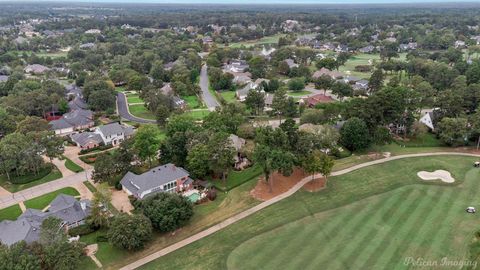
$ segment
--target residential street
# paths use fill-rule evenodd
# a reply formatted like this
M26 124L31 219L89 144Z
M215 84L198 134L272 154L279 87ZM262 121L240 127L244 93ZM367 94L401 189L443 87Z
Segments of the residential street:
M213 111L216 107L220 106L218 102L214 96L210 93L209 88L209 83L207 70L207 66L206 64L202 66L202 67L200 75L200 85L202 98L209 110Z
M126 97L124 93L117 93L117 110L120 117L126 120L138 123L145 124L155 124L156 122L157 121L153 120L141 118L131 115L129 111Z
M122 270L128 270L135 269L141 266L194 242L210 235L265 208L292 195L308 182L312 180L312 176L307 176L286 192L279 195L269 200L259 204L238 214L227 219L222 222L172 245L158 251L137 261L125 266L120 269ZM368 162L353 166L349 168L338 171L332 173L331 176L336 176L346 174L356 170L362 168L399 159L415 157L450 155L471 156L476 157L480 157L480 155L476 154L453 152L438 152L436 153L428 153L410 154L394 156ZM323 176L321 175L315 175L315 179Z
M88 170L78 173L56 180L39 185L17 192L13 194L4 195L0 195L0 209L2 209L16 204L22 201L25 201L48 193L67 187L74 187L79 184L82 184L82 182L86 181L86 175L90 178L92 170L88 168Z

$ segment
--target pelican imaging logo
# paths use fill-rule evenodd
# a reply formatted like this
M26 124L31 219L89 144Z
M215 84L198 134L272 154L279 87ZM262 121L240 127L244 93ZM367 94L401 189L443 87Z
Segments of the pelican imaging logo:
M420 257L415 258L413 257L406 257L404 261L404 265L409 266L426 268L430 267L434 268L438 268L443 267L447 269L452 269L456 268L460 269L464 267L471 267L475 269L477 265L477 261L463 260L451 259L447 257L444 257L439 260L435 260L427 259Z

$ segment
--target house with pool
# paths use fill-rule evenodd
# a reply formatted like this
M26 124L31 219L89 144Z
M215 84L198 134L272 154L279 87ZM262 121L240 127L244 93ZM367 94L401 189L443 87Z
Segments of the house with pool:
M161 165L151 169L144 173L139 175L129 172L124 176L120 182L124 191L129 195L133 196L138 199L142 199L150 195L160 192L173 192L180 193L189 198L193 203L201 197L198 190L193 189L193 179L191 179L188 171L181 167L178 167L171 163L168 164Z

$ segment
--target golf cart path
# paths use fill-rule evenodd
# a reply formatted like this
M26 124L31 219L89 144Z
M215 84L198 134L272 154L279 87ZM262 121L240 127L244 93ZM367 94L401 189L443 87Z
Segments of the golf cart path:
M271 199L261 203L251 208L237 214L205 230L184 239L134 262L119 269L122 270L129 270L138 268L161 257L188 245L194 242L210 235L218 231L261 210L290 196L296 192L307 183L312 180L312 176L307 176L300 181L287 191ZM407 158L431 156L437 156L448 155L463 156L480 157L480 155L476 154L456 152L435 152L433 153L428 153L408 154L389 157L356 165L349 168L337 171L332 173L331 176L337 176L349 173L356 170L370 166L400 159ZM314 179L322 177L322 174L315 174Z

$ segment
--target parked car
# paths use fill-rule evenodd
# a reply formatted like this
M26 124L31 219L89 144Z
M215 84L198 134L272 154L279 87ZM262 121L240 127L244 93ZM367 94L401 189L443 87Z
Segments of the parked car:
M473 207L467 207L466 212L469 213L475 213L476 211L477 210Z

